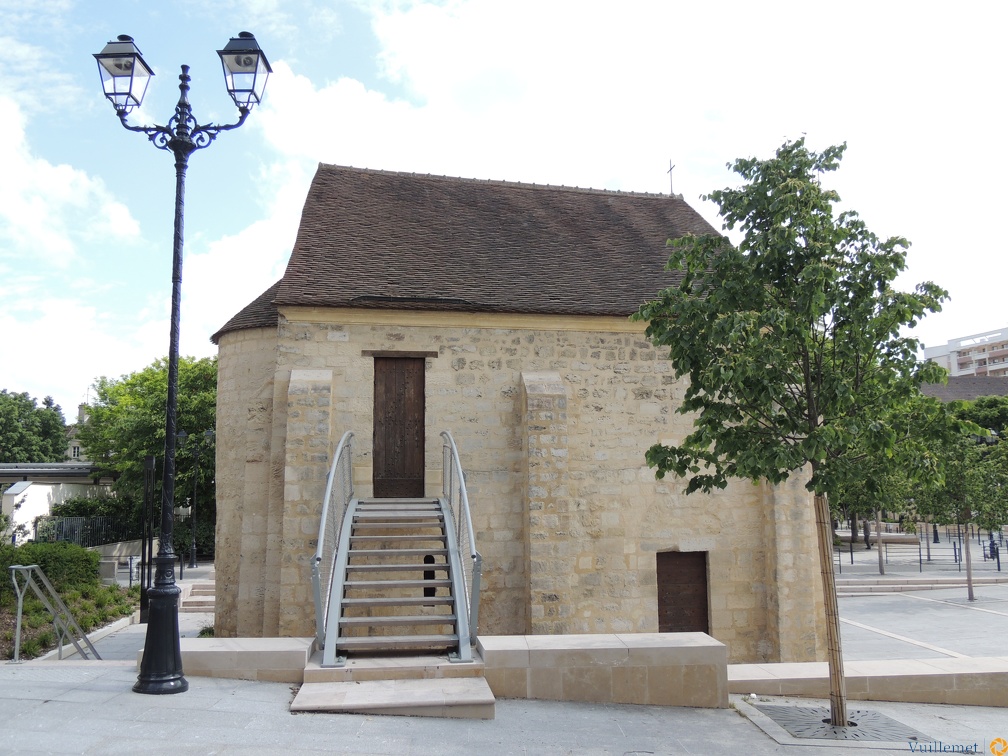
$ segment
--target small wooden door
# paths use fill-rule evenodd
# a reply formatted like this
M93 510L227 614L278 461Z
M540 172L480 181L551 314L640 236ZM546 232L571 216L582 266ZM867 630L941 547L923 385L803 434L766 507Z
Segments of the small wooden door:
M374 425L373 448L374 452L373 475L374 496L379 498L420 497L424 495L425 390L424 377L425 360L421 358L376 357L374 359Z
M658 617L659 632L700 632L709 633L708 600L707 552L665 552L657 554Z

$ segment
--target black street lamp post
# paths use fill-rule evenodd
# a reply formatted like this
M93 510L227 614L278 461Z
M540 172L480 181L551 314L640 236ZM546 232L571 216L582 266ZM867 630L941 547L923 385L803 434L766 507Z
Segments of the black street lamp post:
M210 145L220 132L236 128L245 122L253 105L260 103L271 67L251 32L242 32L219 51L228 92L239 109L238 122L226 125L199 125L192 114L188 96L190 78L188 65L181 65L179 102L167 126L132 126L127 123L127 114L140 105L153 72L130 37L123 34L95 54L105 95L111 101L122 124L127 130L144 133L155 147L174 153L176 171L172 279L172 298L165 433L165 456L162 490L160 539L155 564L154 586L149 592L149 617L143 657L134 692L152 694L180 693L188 689L181 662L178 620L179 588L175 582L173 541L176 423L185 176L189 155Z

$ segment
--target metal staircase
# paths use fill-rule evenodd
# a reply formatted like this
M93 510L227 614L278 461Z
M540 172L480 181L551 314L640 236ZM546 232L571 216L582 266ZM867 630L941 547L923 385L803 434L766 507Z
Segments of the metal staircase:
M494 718L495 698L483 674L483 663L475 652L482 557L477 552L464 479L455 443L448 432L443 432L442 496L412 499L359 499L353 494L352 433L345 434L337 446L328 478L312 572L312 585L316 614L316 650L305 669L304 681L291 705L291 711L375 713L420 716Z
M336 655L358 650L415 650L454 652L459 647L458 617L451 579L452 570L445 515L438 499L372 499L357 502L352 518L342 595L339 599L338 633L335 639Z
M446 654L451 661L472 662L472 647L475 643L481 559L475 548L467 495L454 441L445 431L443 492L440 498L394 499L359 499L353 496L351 454L352 434L345 434L337 448L330 473L313 570L317 642L323 650L321 667L343 666L349 654L405 651Z

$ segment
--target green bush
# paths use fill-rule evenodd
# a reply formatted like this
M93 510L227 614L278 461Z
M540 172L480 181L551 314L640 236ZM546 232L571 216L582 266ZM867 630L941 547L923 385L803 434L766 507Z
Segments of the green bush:
M28 543L18 547L7 545L0 546L0 573L6 578L0 581L0 602L4 597L4 593L13 593L9 569L10 565L38 565L57 591L61 591L97 582L100 554L69 543L60 542L56 543Z
M0 547L0 625L4 630L0 635L0 658L13 659L13 628L17 602L8 567L13 564L39 564L85 633L134 611L139 601L139 585L127 590L117 586L102 586L98 576L99 555L69 543L32 543L16 548L9 545ZM20 658L27 659L38 656L53 647L57 640L50 613L30 591L24 596Z
M202 559L208 559L213 557L215 549L215 524L196 517L196 542L197 558ZM188 559L191 548L191 541L190 520L176 521L173 534L173 544L175 552Z
M63 503L54 505L50 514L57 517L83 517L112 516L127 522L138 518L139 509L136 503L127 497L121 497L106 495L94 497L81 496L68 498Z

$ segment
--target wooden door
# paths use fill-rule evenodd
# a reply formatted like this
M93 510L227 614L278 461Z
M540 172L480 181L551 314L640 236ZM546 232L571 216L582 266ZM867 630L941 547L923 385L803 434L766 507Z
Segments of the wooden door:
M700 632L709 633L708 598L707 552L665 552L657 555L658 618L659 632Z
M424 496L425 389L424 378L425 359L421 358L376 357L374 359L374 425L373 448L374 452L373 475L374 496L384 498Z

